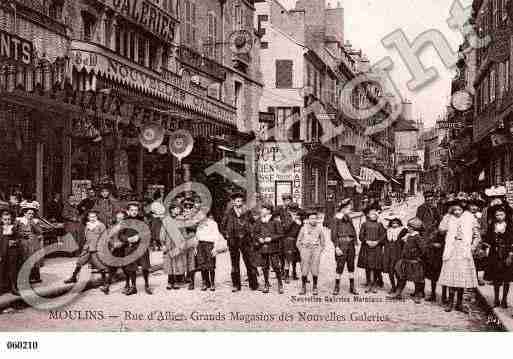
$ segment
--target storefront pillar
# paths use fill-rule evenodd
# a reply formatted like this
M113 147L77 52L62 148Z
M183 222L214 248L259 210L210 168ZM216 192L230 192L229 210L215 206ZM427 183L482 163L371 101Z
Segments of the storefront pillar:
M44 215L44 202L43 204L44 198L44 177L43 173L44 169L43 163L44 159L44 144L39 141L36 145L36 200L39 202L41 210L41 214Z
M139 195L143 195L144 191L144 150L145 150L143 146L139 146L138 149L138 154L137 175L137 182L136 186L137 192Z

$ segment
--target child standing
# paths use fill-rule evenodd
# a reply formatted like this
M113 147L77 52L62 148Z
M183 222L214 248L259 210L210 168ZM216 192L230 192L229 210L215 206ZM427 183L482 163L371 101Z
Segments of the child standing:
M269 281L269 273L271 266L276 275L278 283L278 291L280 295L284 293L282 280L281 257L280 259L281 251L280 240L282 236L281 226L279 221L272 218L273 208L271 204L265 203L261 205L260 213L260 217L256 222L253 228L253 234L256 241L256 245L262 257L262 265L264 277L264 286L263 293L269 293L270 284Z
M421 258L423 254L422 249L422 245L423 239L421 233L423 226L422 221L418 218L414 218L408 221L408 232L404 237L404 243L401 254L401 257L394 267L399 281L396 291L392 294L391 299L402 299L402 291L404 290L407 281L413 281L415 284L414 302L418 304L421 304L422 291L424 284L424 272Z
M383 246L386 235L386 230L382 224L378 222L378 212L376 207L369 207L365 210L366 218L366 222L363 223L360 229L359 237L362 244L360 252L359 265L363 264L369 279L369 286L365 293L377 293L377 281L379 273L383 267ZM362 261L360 264L360 258Z
M359 295L355 288L355 282L354 278L356 249L355 248L357 237L353 221L350 215L352 212L352 203L351 199L345 199L338 205L338 211L335 215L330 227L331 231L331 238L335 248L336 273L335 286L333 293L333 295L338 295L340 292L340 280L346 265L346 263L349 274L350 293L354 295Z
M205 214L201 212L196 232L196 236L198 243L196 258L196 269L201 272L203 284L201 290L204 291L210 290L215 292L215 277L216 255L222 251L227 249L227 245L225 240L218 229L218 225L210 214Z
M314 296L318 295L318 291L317 287L318 281L320 258L321 254L325 247L325 237L323 232L323 228L319 223L318 213L316 212L309 213L305 223L301 229L297 241L297 246L299 250L301 259L302 281L302 288L300 295L306 295L306 287L307 277L310 272L312 273L313 283L313 288L312 293Z
M513 231L511 219L507 218L505 207L499 206L494 209L494 217L486 235L485 242L489 247L488 263L485 273L485 279L493 282L494 290L494 307L508 308L508 304L507 300L510 284L513 280ZM501 286L503 286L503 294L502 301L499 300Z
M407 233L407 229L403 227L402 221L397 217L391 216L388 218L389 222L387 232L386 240L384 244L383 257L383 272L388 274L391 285L391 289L389 293L390 295L396 291L396 281L395 266L401 257L401 255L404 243L403 238Z

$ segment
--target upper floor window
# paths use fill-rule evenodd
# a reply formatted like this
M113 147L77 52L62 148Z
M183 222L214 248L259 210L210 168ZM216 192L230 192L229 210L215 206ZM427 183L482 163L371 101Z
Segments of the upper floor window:
M49 16L54 19L60 21L62 21L62 13L64 0L55 0L50 3L48 11Z
M494 70L493 69L490 73L490 103L492 103L495 101L496 95L496 71Z
M83 40L86 41L92 41L95 29L96 22L96 18L91 14L87 12L82 12L83 28Z
M276 60L276 88L293 88L293 60Z
M185 10L184 19L184 40L190 47L195 48L197 40L197 25L196 8L196 3L190 0L184 0L184 12Z
M244 10L243 5L239 2L241 1L235 1L234 4L232 18L233 30L242 30L244 27Z
M217 50L218 28L218 20L214 12L210 11L208 14L208 40L205 51L207 56L213 59L217 59Z

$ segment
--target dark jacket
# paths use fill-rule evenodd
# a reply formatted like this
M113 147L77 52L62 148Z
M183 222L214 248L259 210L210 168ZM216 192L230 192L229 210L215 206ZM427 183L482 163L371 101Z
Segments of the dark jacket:
M513 225L510 221L507 224L505 233L495 233L495 222L491 222L484 242L489 245L489 252L485 274L485 280L496 282L513 282L513 266L507 266L506 261L510 253L513 253Z
M352 219L345 216L341 218L333 218L330 228L331 232L331 239L335 247L341 249L345 255L355 255L355 248L357 237L356 230L353 223Z
M404 239L405 243L404 243L401 255L401 259L412 260L421 260L424 252L423 241L422 237L418 234L416 235L406 235Z
M254 221L252 216L249 211L243 211L240 217L236 214L235 209L231 208L232 209L228 210L223 219L221 227L221 231L228 243L229 247L244 245L251 245L251 231L252 225Z
M426 233L430 233L432 230L437 229L440 222L442 218L438 209L439 208L429 206L428 204L424 203L417 209L416 217L420 219L423 223Z
M283 235L280 222L272 219L268 222L264 223L261 219L258 219L253 227L253 237L255 242L256 248L260 250L260 253L264 254L268 254L277 253L281 252L280 240ZM262 238L266 238L271 237L271 242L265 243L261 243L259 240Z

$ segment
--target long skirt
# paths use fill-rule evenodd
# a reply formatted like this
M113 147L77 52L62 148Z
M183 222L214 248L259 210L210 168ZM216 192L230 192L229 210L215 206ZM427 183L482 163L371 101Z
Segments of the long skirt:
M383 253L383 272L386 273L393 274L395 270L395 266L398 261L401 257L401 246L399 241L393 242L389 242L387 241L384 246Z
M164 261L163 266L164 270L167 275L183 275L187 272L191 272L195 270L195 259L194 250L195 249L191 248L186 250L174 257L170 257L169 254L164 255Z
M452 257L452 258L443 261L439 282L441 285L451 287L472 289L478 286L476 270L473 258L465 258L463 248L461 244L456 243Z
M367 259L368 247L366 244L362 244L358 255L357 266L359 268L367 268Z
M196 260L196 270L199 271L207 270L211 270L215 269L215 256L212 255L212 251L214 247L214 244L210 242L199 241L197 249Z

